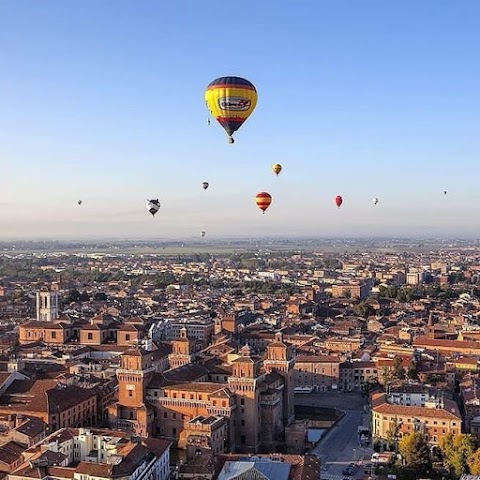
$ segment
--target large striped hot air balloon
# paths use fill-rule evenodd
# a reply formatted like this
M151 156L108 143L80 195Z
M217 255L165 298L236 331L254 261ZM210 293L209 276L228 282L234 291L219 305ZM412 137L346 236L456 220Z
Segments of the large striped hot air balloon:
M272 201L272 198L270 194L266 192L261 192L256 195L255 201L257 205L263 212L264 213L269 207Z
M257 92L255 86L247 80L236 76L219 77L211 82L208 86L205 92L205 101L211 113L226 131L229 137L229 143L234 143L233 133L238 130L251 114L255 108L257 103Z

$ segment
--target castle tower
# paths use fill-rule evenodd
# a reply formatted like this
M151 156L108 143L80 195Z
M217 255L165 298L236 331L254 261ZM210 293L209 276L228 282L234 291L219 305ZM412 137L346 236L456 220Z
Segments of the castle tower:
M132 432L144 437L149 435L154 418L153 407L145 405L146 388L155 370L154 362L154 357L151 351L147 351L140 348L132 348L121 354L121 367L117 369L118 389L119 401L109 408L109 417L112 427Z
M284 377L285 387L283 390L284 424L287 425L291 424L295 419L294 410L294 390L293 371L295 363L294 359L295 355L293 346L284 344L282 332L275 333L275 340L267 346L267 357L264 363L266 372L275 371Z
M180 331L180 338L172 341L172 353L168 356L170 368L177 368L192 362L193 358L192 351L192 346L187 336L187 329L183 326Z
M50 291L45 287L36 293L36 316L38 321L50 322L53 321L59 317L58 298L58 293L55 291Z
M254 358L250 355L250 348L247 345L240 350L240 357L233 362L233 373L228 379L228 384L231 390L236 394L237 402L237 408L235 416L235 443L237 450L244 452L250 452L254 453L258 452L261 441L259 406L259 392L258 385L260 373L260 359Z

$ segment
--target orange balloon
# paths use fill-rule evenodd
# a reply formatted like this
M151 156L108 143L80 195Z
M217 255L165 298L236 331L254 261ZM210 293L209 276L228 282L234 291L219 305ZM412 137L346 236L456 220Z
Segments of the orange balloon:
M270 194L266 192L261 192L256 195L256 196L255 200L257 205L263 212L264 213L269 207L272 201L272 198Z

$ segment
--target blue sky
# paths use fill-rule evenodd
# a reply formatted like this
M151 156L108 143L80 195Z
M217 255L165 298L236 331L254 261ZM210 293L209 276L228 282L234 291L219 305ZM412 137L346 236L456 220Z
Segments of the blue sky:
M480 56L479 1L453 0L245 0L241 2L182 0L83 0L77 3L60 0L0 0L0 238L197 237L202 229L212 238L227 235L431 235L478 236L480 229L480 121ZM255 83L260 97L255 112L237 133L234 146L228 144L224 131L214 120L207 126L204 88L215 77L232 74L245 77ZM264 216L254 204L255 193L265 190L273 195L273 204ZM163 208L153 220L145 209L145 198L159 198ZM269 168L278 161L285 168L277 179ZM339 211L334 204L336 194L344 196L344 204ZM200 186L205 179L212 185L205 193ZM375 208L371 200L375 195L381 200Z

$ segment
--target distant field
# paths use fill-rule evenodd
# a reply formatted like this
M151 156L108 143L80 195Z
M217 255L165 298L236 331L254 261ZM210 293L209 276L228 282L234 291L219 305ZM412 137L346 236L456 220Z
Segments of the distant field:
M415 252L419 253L438 250L452 250L466 247L466 243L449 245L444 242L407 240L392 242L385 240L361 240L357 242L350 240L310 240L306 241L278 240L262 239L246 241L224 241L216 239L212 239L201 243L187 241L182 245L182 241L166 242L131 242L127 241L95 242L47 242L23 242L18 244L12 243L0 243L0 254L12 254L55 253L64 252L69 254L82 253L100 253L140 255L145 254L154 254L168 257L172 256L198 254L227 255L235 253L258 251L287 252L307 252L316 251L328 253L352 253L356 252L387 253ZM472 242L473 246L477 242Z

